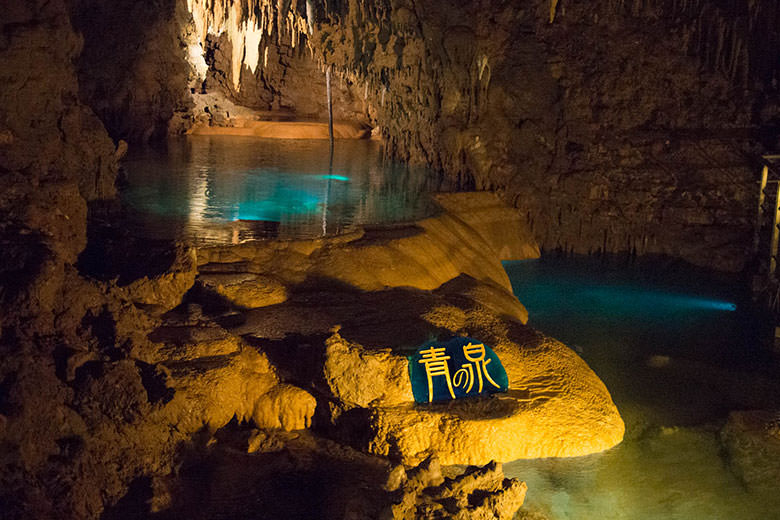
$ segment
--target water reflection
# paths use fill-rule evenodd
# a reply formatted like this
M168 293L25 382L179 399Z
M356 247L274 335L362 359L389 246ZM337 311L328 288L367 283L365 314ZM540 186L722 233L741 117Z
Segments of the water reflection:
M128 157L123 164L126 182L121 195L143 233L161 238L182 238L198 242L232 242L263 237L309 238L346 232L357 226L412 221L432 214L435 208L427 193L441 188L438 176L423 168L413 168L383 159L379 143L368 141L340 141L330 164L328 141L304 140L275 140L222 136L194 136L170 142L166 149L143 149Z

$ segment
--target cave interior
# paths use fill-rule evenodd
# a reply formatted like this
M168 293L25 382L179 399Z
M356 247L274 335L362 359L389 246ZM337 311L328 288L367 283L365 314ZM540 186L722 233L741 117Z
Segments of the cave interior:
M0 25L0 518L527 518L771 518L780 506L780 366L775 336L780 310L777 265L780 188L780 3L776 0L441 0L1 0ZM408 364L420 345L453 337L478 338L507 369L509 391L442 403L413 403ZM672 495L675 484L627 483L648 463L664 479L682 451L705 462ZM598 277L627 268L645 283L674 278L663 293ZM559 291L527 283L560 284L568 268L586 276ZM640 498L642 485L658 490Z

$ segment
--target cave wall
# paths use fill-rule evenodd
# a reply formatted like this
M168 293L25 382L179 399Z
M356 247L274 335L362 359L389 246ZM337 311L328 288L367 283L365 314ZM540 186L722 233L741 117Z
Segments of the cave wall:
M133 143L144 142L183 132L189 123L191 102L187 94L193 73L185 58L188 48L189 23L190 19L185 2L178 0L158 0L154 2L85 0L68 0L72 23L85 42L77 61L80 99L95 111L114 140L122 139Z
M124 147L116 147L93 110L80 101L77 64L83 41L72 25L65 0L0 1L0 82L0 250L0 492L0 519L98 518L106 505L119 500L138 476L170 468L175 437L170 434L170 420L155 420L148 387L156 372L129 355L132 350L149 343L145 337L155 321L135 305L112 280L102 281L82 273L78 264L88 242L87 205L114 197L116 172ZM147 273L153 256L147 243L142 259Z
M238 105L262 112L273 111L267 117L282 117L286 114L297 119L328 120L326 82L325 73L314 59L309 49L303 45L294 47L287 41L279 41L271 35L260 45L263 64L252 71L247 65L241 68L238 89L234 81L231 62L232 46L227 33L217 36L210 35L207 39L204 54L209 68L201 90L208 92L216 92ZM370 121L365 100L352 83L342 77L332 82L333 111L334 119L349 121L369 125Z
M740 271L749 257L755 166L748 158L777 145L778 10L776 1L736 2L721 0L609 0L593 3L535 1L521 6L512 1L434 2L403 0L275 3L267 0L232 2L168 0L142 7L129 0L110 7L86 0L73 0L74 19L87 41L80 61L81 97L98 113L113 137L140 141L183 131L203 114L191 114L190 92L215 91L234 104L259 110L287 110L301 118L325 118L324 68L334 67L336 118L366 123L383 135L390 155L431 166L462 187L495 190L525 213L543 248L581 253L620 252L635 254L659 253L717 269ZM184 57L200 52L211 68L201 80Z
M636 254L659 253L717 269L740 271L749 257L757 168L748 158L761 150L758 141L776 143L777 134L761 135L777 114L776 69L751 66L768 52L764 43L750 44L757 36L723 28L743 26L744 18L730 18L713 3L681 4L686 16L661 4L640 9L615 3L561 3L550 24L550 4L541 1L520 10L514 2L431 3L400 1L375 16L355 2L312 37L324 60L341 65L343 74L365 78L372 93L372 108L392 153L410 161L425 162L461 180L461 185L498 191L525 213L543 247L580 253L617 252ZM773 2L756 2L746 17L773 12ZM728 43L745 37L745 44ZM777 28L770 19L760 23Z
M79 102L74 64L82 45L72 27L63 1L0 2L2 12L0 46L2 61L0 99L0 237L0 467L0 516L6 518L53 517L58 507L85 512L90 500L75 505L69 491L74 484L74 470L69 466L79 449L78 437L85 425L69 405L74 393L56 376L54 350L66 344L79 345L90 334L78 332L78 323L88 307L97 304L89 291L78 294L83 285L73 265L86 242L86 202L113 196L117 157L114 146L94 112ZM87 495L100 501L98 491Z
M749 2L734 0L613 0L610 6L612 10L637 19L647 20L662 19L668 23L667 27L682 38L681 50L694 57L705 67L721 73L733 82L746 88L762 89L767 88L777 88L778 70L780 63L780 6L776 0L764 0Z

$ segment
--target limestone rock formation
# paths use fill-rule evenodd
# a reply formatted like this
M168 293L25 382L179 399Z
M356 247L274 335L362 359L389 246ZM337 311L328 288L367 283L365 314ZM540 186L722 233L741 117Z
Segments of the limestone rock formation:
M539 249L526 231L518 213L501 204L493 194L474 192L466 194L441 194L437 199L442 207L442 213L409 226L387 229L377 228L324 241L320 239L275 243L254 243L230 247L213 247L198 249L198 265L212 264L209 269L216 272L221 264L240 264L246 272L271 273L289 283L298 283L306 277L333 279L367 290L406 286L429 290L434 289L464 273L481 280L490 281L506 289L511 289L508 278L499 261L503 258L525 259L539 257Z
M760 93L777 80L776 49L771 36L772 3L764 0L733 11L710 1L598 2L594 5L557 8L555 2L537 0L521 9L510 3L493 5L487 17L481 4L465 2L454 5L411 0L386 3L356 1L339 8L319 5L309 13L296 5L258 1L260 16L244 13L218 2L212 8L198 1L189 6L204 41L209 27L224 29L218 48L226 57L211 62L215 75L225 74L226 91L265 92L267 100L278 96L277 89L289 92L288 98L307 97L296 84L284 82L315 62L320 71L330 66L349 92L344 104L352 106L354 97L362 97L362 112L387 141L389 154L440 169L462 186L496 190L523 212L532 231L544 248L589 253L664 254L721 270L739 271L747 259L754 171L743 156L757 151L754 129L776 148L777 93ZM302 46L306 67L297 59L279 58Z
M512 294L497 250L507 255L529 255L537 252L523 231L515 212L501 205L491 194L467 193L442 196L442 214L419 222L417 229L370 230L352 237L277 245L266 243L199 250L199 261L210 270L260 271L262 265L300 266L297 282L291 275L285 281L293 285L287 302L246 311L229 331L263 348L283 348L292 336L311 346L279 350L273 358L292 380L320 385L322 408L339 438L373 454L397 458L412 465L434 453L444 464L485 464L491 460L582 455L605 450L620 442L625 428L605 386L578 356L565 346L526 327L527 312ZM415 405L408 376L407 356L428 339L453 335L476 337L491 345L502 361L510 379L510 391L505 395L426 406ZM519 233L501 234L511 225Z
M215 431L234 419L240 422L253 422L258 428L294 430L310 427L316 404L314 398L304 390L287 384L281 384L275 370L267 357L212 323L200 323L192 325L175 320L153 332L149 337L160 343L139 351L139 355L146 353L147 361L158 362L156 366L164 375L163 380L168 396L160 414L180 431L193 433L206 425L210 431Z
M210 358L220 356L226 356L238 353L241 348L240 339L230 334L221 327L215 324L201 323L196 321L195 323L186 323L171 325L164 325L154 330L149 336L151 344L147 347L137 352L135 356L150 364L163 363L169 360L176 361L189 361L201 358Z
M223 297L235 305L245 308L256 308L283 302L287 299L286 287L275 278L271 276L246 273L208 273L199 275L198 280L203 287Z
M538 0L521 9L509 3L492 6L489 17L479 3L440 4L413 0L393 2L354 1L341 6L312 3L311 13L295 2L255 1L252 9L228 2L160 2L151 8L125 0L109 7L87 0L71 1L71 16L86 43L79 65L81 98L96 110L115 138L143 139L170 130L175 133L194 122L235 127L219 118L242 120L237 111L223 107L218 116L197 105L197 97L208 94L249 108L274 111L268 118L324 119L323 70L331 66L336 78L336 118L372 127L388 141L388 154L429 164L463 187L495 190L524 213L531 230L544 248L589 253L667 254L695 264L739 271L748 257L754 170L743 156L759 152L755 137L777 147L778 100L773 85L778 76L771 1L762 0L740 9L729 9L709 0L682 3L664 0L647 3L603 1L587 7L574 4L560 9L547 0ZM117 52L130 46L133 53Z
M408 464L415 464L433 453L445 464L484 464L492 460L508 461L524 458L581 456L606 450L623 439L624 425L604 385L579 357L561 344L551 339L525 332L521 343L513 343L514 330L493 347L506 369L510 382L510 392L489 397L466 399L442 404L420 405L412 403L410 383L398 377L406 362L405 356L397 356L395 362L380 364L375 362L389 353L360 353L359 346L351 345L352 357L363 362L350 364L350 376L334 381L330 367L334 362L330 356L326 359L326 370L334 396L349 413L335 417L337 427L343 428L344 439L361 438L358 431L370 431L360 442L362 447L375 454L398 458ZM329 353L344 348L336 337L330 339Z
M196 254L194 249L188 248L177 248L174 253L174 257L169 268L157 275L147 275L135 280L121 287L125 298L138 304L156 307L163 312L170 310L180 304L184 295L194 285L196 274Z
M332 395L347 409L357 407L365 408L378 405L395 405L411 402L413 398L406 357L394 355L390 349L376 350L368 350L345 341L337 333L327 339L323 371L324 378Z
M777 492L780 481L780 425L780 414L776 411L739 411L730 413L728 421L721 431L720 436L725 449L730 467L748 488L752 490Z
M513 3L427 2L416 0L330 2L305 12L297 2L230 2L34 0L0 2L0 182L0 516L15 518L97 518L148 480L154 490L173 477L188 448L210 455L197 440L237 419L269 431L304 428L321 418L323 430L365 450L414 463L436 452L444 463L590 453L618 443L624 428L604 386L572 351L524 326L526 311L513 297L498 259L536 257L541 246L579 252L659 253L723 269L738 270L744 265L754 204L753 172L743 156L777 144L777 51L772 2L758 0L731 13L712 0L559 4L538 0L520 8ZM440 196L442 215L395 229L368 229L335 239L255 244L198 250L175 249L159 266L149 244L127 243L106 255L91 256L107 238L87 233L88 203L114 196L117 162L126 149L108 136L138 141L182 132L192 123L237 117L230 104L203 116L225 98L254 107L321 116L324 67L336 75L337 117L369 124L387 140L387 154L440 169L461 187L493 190L521 212L511 212L488 193ZM510 392L505 396L429 407L413 406L404 373L404 357L427 338L462 334L478 336L495 347L511 377ZM240 460L256 471L282 468L312 489L340 467L339 479L324 488L353 494L327 511L332 517L376 515L374 478L353 485L356 466L382 474L387 462L330 446L316 463L295 453L293 436L272 444L278 453L227 453L214 488L228 491ZM777 479L774 416L737 412L722 433L734 469L752 488ZM481 514L463 501L474 480L485 479L498 495L472 497L491 510L517 502L519 484L496 487L498 468L487 468L435 492L403 499L400 514ZM396 471L392 489L436 480L434 466L420 471ZM199 269L202 284L223 295L228 311L191 290ZM137 252L127 277L111 266L129 249ZM179 322L164 313L183 303L187 313ZM274 487L263 487L259 497L275 506ZM204 88L220 95L195 105Z
M418 466L399 473L395 470L403 470L403 466L398 466L391 473L387 488L393 491L397 489L401 499L383 511L382 518L393 519L439 518L466 519L513 519L524 501L527 488L526 484L515 479L504 479L501 464L492 462L482 467L470 467L462 474L453 478L443 478L437 459L427 459Z

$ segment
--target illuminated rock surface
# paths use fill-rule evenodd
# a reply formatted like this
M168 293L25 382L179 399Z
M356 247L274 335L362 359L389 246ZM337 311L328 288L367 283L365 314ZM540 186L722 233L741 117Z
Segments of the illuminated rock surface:
M239 353L223 356L214 356L187 361L168 362L164 365L170 372L168 383L173 391L173 399L167 406L166 414L177 427L194 432L205 424L214 432L235 417L240 421L252 420L258 427L294 430L308 427L315 408L314 398L304 391L289 385L278 385L278 380L266 358L250 348L243 348Z
M442 197L448 209L441 215L421 222L418 233L381 234L369 241L366 236L332 247L312 243L313 254L324 255L315 261L305 258L310 278L296 287L284 304L249 311L231 331L263 349L296 381L319 378L309 359L322 357L322 378L328 390L327 409L340 438L364 450L415 464L433 453L445 464L485 464L491 460L509 461L520 458L586 455L608 449L621 441L625 427L604 385L578 356L559 342L542 336L524 325L527 314L508 289L493 246L530 255L534 245L517 240L523 233L510 233L502 243L501 234L489 232L512 224L514 213L498 205L485 204L482 212L472 212L476 201L496 200L485 194L460 194ZM468 335L492 345L509 375L510 392L487 398L429 405L414 405L406 357L433 336ZM452 272L464 271L430 292L436 276L446 277L448 261ZM445 268L439 271L419 269L420 263L440 261ZM251 264L249 245L235 248ZM309 338L287 348L289 336ZM480 238L483 224L493 245ZM324 353L319 354L317 344L327 337ZM203 250L211 261L217 251ZM344 266L343 274L330 267Z
M426 405L413 404L406 357L372 349L362 349L354 344L346 345L338 336L330 338L325 362L326 380L343 410L333 417L337 425L342 427L345 440L363 438L363 429L371 432L361 446L372 453L399 458L406 463L416 463L433 453L445 464L484 464L492 460L509 461L522 458L581 456L605 450L618 444L623 439L624 425L604 385L579 357L564 345L515 324L503 322L477 311L472 311L468 334L491 338L509 376L510 390L505 394ZM494 321L489 327L483 328L476 324L482 321Z
M275 278L270 276L257 275L249 273L207 273L199 276L199 281L205 289L210 290L240 307L255 308L281 303L287 299L286 287Z
M442 214L409 225L384 228L379 227L327 240L307 240L283 242L255 242L234 246L201 248L198 253L198 263L208 269L218 269L218 264L241 264L243 269L256 273L272 272L285 281L300 282L308 277L336 280L364 290L375 290L390 287L411 287L428 290L434 289L463 273L478 279L497 284L511 291L508 278L499 260L538 257L539 251L516 212L505 207L493 194L483 192L463 194L441 194L437 199L444 209ZM523 314L516 302L508 312Z

